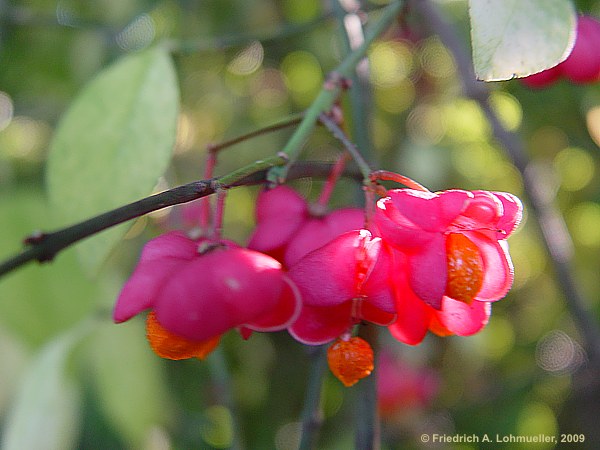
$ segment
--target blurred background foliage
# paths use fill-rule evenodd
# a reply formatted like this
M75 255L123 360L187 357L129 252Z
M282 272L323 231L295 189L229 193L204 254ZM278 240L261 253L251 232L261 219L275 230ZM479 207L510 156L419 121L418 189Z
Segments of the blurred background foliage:
M297 444L309 353L285 333L253 336L247 343L232 332L225 337L221 350L206 361L165 362L154 355L146 344L141 320L117 326L110 322L110 309L144 242L166 228L178 226L178 209L160 211L136 221L97 278L84 274L73 248L61 253L51 265L30 265L0 279L0 436L7 449L26 442L33 448L227 448L231 447L293 449ZM37 229L52 230L57 222L45 199L44 170L48 147L58 120L88 80L119 57L167 39L173 46L181 99L177 137L171 166L156 187L156 191L202 178L206 146L273 123L307 108L344 52L339 23L328 0L101 0L93 2L36 0L0 2L0 259L19 251L23 237ZM584 370L587 358L536 228L529 215L510 241L516 280L507 298L495 304L490 324L478 335L468 338L428 336L423 344L414 348L398 343L383 331L381 341L388 357L402 366L381 375L381 380L402 386L387 398L383 417L383 449L418 448L421 433L527 435L584 432L589 442L600 437L583 416L598 417L598 407L581 408L581 398L598 399L598 390ZM368 123L362 124L372 143L367 157L379 167L405 174L435 190L451 188L501 190L523 197L523 179L491 135L491 130L477 104L463 97L453 57L436 36L426 35L419 19L409 14L369 50L370 85ZM600 184L597 147L600 141L600 91L598 85L578 86L564 82L533 92L515 80L491 85L493 106L507 128L521 135L548 197L555 199L573 239L575 277L588 301L590 315L599 316ZM353 393L327 374L322 395L324 420L318 448L341 449L352 448ZM221 154L216 174L223 174L281 149L290 131L279 131L240 144ZM244 243L252 229L256 188L242 188L231 191L225 218L225 236ZM319 128L305 147L303 158L333 161L340 150L336 141ZM468 18L465 0L437 2L468 45ZM355 202L354 183L342 179L332 201L335 206ZM323 182L302 179L293 185L313 199ZM576 1L579 11L600 16L600 1ZM377 10L385 1L364 1L364 9ZM476 444L460 444L463 449L478 448Z

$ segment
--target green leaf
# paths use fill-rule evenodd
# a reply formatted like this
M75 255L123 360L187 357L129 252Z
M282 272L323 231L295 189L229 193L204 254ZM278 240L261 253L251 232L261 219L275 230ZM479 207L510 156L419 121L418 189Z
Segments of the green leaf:
M90 322L87 321L52 341L42 348L29 367L16 393L15 403L9 412L2 435L2 449L7 450L37 449L58 450L73 448L78 434L78 419L80 403L79 389L66 374L66 363L75 345L89 328Z
M135 320L117 326L111 323L103 324L93 336L89 353L91 357L92 377L101 407L107 419L120 434L128 444L128 448L139 448L152 428L170 422L172 409L168 402L168 395L163 370L162 360L153 353L145 338L145 329L139 321Z
M85 87L62 118L51 145L47 173L47 182L51 203L60 219L60 225L67 225L149 195L168 165L175 140L178 109L178 92L176 78L172 62L165 48L155 47L139 53L126 56L102 72ZM90 272L95 272L126 231L126 224L104 232L82 243L78 248L83 263Z
M567 57L574 43L576 20L576 13L570 0L469 0L474 67L478 80L495 81L527 76L555 66Z
M45 265L30 264L0 278L0 323L8 328L12 333L31 347L36 347L79 322L83 318L90 314L98 300L107 297L104 284L86 277L78 260L75 249L66 249L54 263ZM22 239L34 230L46 227L49 209L42 190L25 184L22 188L8 188L0 189L0 243L0 261L22 250Z

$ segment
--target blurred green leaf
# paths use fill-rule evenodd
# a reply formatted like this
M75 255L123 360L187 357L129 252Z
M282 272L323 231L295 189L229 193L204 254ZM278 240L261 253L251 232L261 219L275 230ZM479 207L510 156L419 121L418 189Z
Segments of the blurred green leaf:
M553 67L566 58L574 42L575 35L576 13L571 0L530 0L526 1L514 0L469 0L474 67L477 77L482 80L489 81L507 80L516 77L523 77Z
M0 416L4 416L5 412L13 398L16 386L18 386L24 370L29 362L30 354L21 340L13 334L0 325L0 355L2 355L2 364L0 364L0 380L3 380L0 384Z
M37 449L62 450L73 448L79 432L78 416L80 399L79 391L73 381L69 379L66 373L66 364L71 351L89 328L90 322L84 322L75 328L51 341L42 348L29 367L16 394L15 402L7 417L2 437L2 449L7 450Z
M166 48L156 47L139 53L128 55L101 73L84 88L64 116L57 130L50 148L47 177L50 199L62 225L67 225L143 197L150 193L169 163L175 138L178 110L178 92L175 72ZM96 271L127 229L126 224L97 235L78 246L80 256L86 268L92 273Z
M145 439L150 430L157 425L164 425L169 419L168 395L160 358L153 354L145 339L145 331L137 320L117 326L111 323L102 327L94 334L89 353L90 354L93 380L102 409L108 421L131 446L138 447Z
M86 278L77 259L74 249L66 249L52 263L41 265L32 263L0 279L0 322L27 345L35 347L73 325L89 314L96 302L104 294L104 285ZM0 190L0 244L0 260L21 250L23 237L37 229L42 229L47 226L48 208L41 189L25 185L21 188Z

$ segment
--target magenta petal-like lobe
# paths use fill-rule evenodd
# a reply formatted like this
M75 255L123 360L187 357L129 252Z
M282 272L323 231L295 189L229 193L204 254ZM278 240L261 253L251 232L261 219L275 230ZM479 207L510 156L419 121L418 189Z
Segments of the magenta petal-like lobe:
M411 222L399 212L390 198L386 197L378 200L374 221L379 235L383 238L390 244L402 250L413 250L421 247L427 244L434 237L436 233L424 231Z
M391 272L392 258L387 248L383 247L380 240L378 238L371 240L370 244L379 244L374 248L378 251L373 255L375 262L371 263L372 267L369 272L361 293L366 296L370 305L388 313L395 314L395 301L393 291L391 284L392 273Z
M395 312L388 312L376 307L369 301L359 299L354 301L355 305L352 312L353 317L382 326L388 326L394 322L397 316Z
M521 222L523 210L523 206L520 200L515 196L509 193L501 192L494 192L494 195L499 199L503 206L503 214L497 224L497 228L499 231L498 239L502 239L508 237Z
M197 254L198 242L191 240L181 232L170 232L154 238L145 245L136 269L124 286L117 300L113 313L113 318L116 323L124 322L144 310L151 308L157 293L166 280L183 264L193 259Z
M418 253L411 255L409 262L409 282L414 293L426 303L436 309L440 309L442 300L446 289L447 279L447 260L445 244L445 238L441 235L439 235Z
M491 304L488 302L482 302L474 301L469 305L463 302L452 299L448 297L444 297L442 310L435 312L441 324L454 334L461 336L466 336L474 334L478 332L488 323L491 312Z
M445 229L463 209L467 200L472 196L468 191L454 190L445 191L439 194L408 189L389 190L388 194L394 205L403 216L418 227L426 231L441 231Z
M320 345L332 341L347 331L352 324L351 319L351 302L347 302L339 305L322 307L316 306L304 305L299 316L293 324L288 328L288 332L298 341L309 345Z
M493 231L497 228L497 224L503 212L502 204L497 196L490 192L486 191L473 191L474 197L468 201L465 209L459 218L453 224L464 229L476 229Z
M289 275L299 288L305 305L318 306L329 306L338 305L352 299L356 294L356 252L361 244L361 237L359 231L345 233L318 249L306 255L296 264L290 268Z
M270 252L286 244L292 237L302 223L307 219L308 209L306 201L294 190L286 186L279 186L270 190L262 191L257 199L256 212L257 226L249 241L248 248L265 252Z
M307 212L307 204L303 197L298 194L295 190L287 186L281 185L271 189L262 191L259 195L257 200L256 209L257 221L260 222L269 219L277 218L288 215L299 215Z
M308 219L301 225L297 232L290 241L285 253L284 259L286 267L291 267L304 256L310 252L323 246L336 237L345 232L362 228L364 223L364 211L356 208L346 208L338 210L332 212L323 217L316 217Z
M393 258L391 279L395 289L396 321L388 327L396 338L408 344L418 344L429 330L442 336L451 334L468 335L477 332L487 323L491 310L490 303L505 296L513 282L513 270L506 239L520 222L522 214L522 203L511 194L499 192L450 190L436 193L399 189L388 191L387 197L378 200L373 223L375 232L392 251ZM456 301L445 294L460 296L463 288L472 289L472 295Z
M151 240L145 245L140 258L140 264L145 262L152 261L162 260L171 258L185 260L190 260L197 256L197 250L199 242L191 239L183 233L178 231L174 231L163 234Z
M255 331L267 332L278 331L287 328L296 320L300 313L302 306L301 297L298 289L292 281L286 276L284 276L284 288L279 300L274 308L251 322L244 326Z
M398 312L396 320L388 328L392 335L398 340L409 345L417 345L422 342L428 330L430 320L430 316L426 305L417 298L406 297L398 301Z
M509 254L507 241L503 240L499 241L490 238L483 234L475 232L464 233L476 245L483 260L484 272L484 279L483 284L476 297L477 300L490 301L495 301L504 297L511 288L514 276L514 272L511 259Z
M155 303L154 310L160 323L167 329L186 338L199 341L211 338L232 328L249 323L272 312L276 306L284 288L284 282L280 264L269 256L246 249L218 249L205 254L182 267L178 274L163 286Z
M394 284L397 317L394 323L388 327L393 336L400 341L410 345L416 345L420 343L427 333L430 321L430 308L418 297L413 292L408 282L407 273L407 265L406 256L398 252L394 252L394 263L393 268L396 275L393 280Z

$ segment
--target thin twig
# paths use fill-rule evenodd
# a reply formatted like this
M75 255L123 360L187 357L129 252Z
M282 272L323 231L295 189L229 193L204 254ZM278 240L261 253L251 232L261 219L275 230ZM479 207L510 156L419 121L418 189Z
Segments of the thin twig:
M355 450L376 450L380 449L381 433L377 404L377 375L376 367L372 373L357 384L355 390L355 427L356 431L355 440ZM359 336L369 343L375 355L375 361L377 356L378 346L378 327L372 324L365 324L360 326Z
M254 171L241 169L218 179L197 181L168 190L120 207L65 228L49 233L37 232L26 238L24 242L29 246L20 253L0 263L0 277L18 268L31 261L45 262L50 261L61 251L77 242L109 228L152 212L166 207L188 202L213 194L217 188L226 188L263 183L266 179L267 167L263 166ZM295 179L309 177L328 177L333 165L327 163L299 162L290 169L289 179ZM361 175L350 168L344 171L344 175L361 180Z
M317 436L322 423L322 415L320 410L321 390L323 382L323 378L327 364L326 363L327 344L322 346L309 348L311 361L309 365L310 371L308 378L307 389L301 418L302 422L302 429L299 450L308 450L316 448Z
M358 149L350 140L343 130L326 114L322 114L319 116L319 120L332 134L332 135L342 143L344 147L352 157L363 175L363 180L365 184L370 184L370 175L372 171L368 163L367 163Z
M489 103L489 91L484 83L477 81L472 68L472 61L464 46L452 28L447 24L434 4L428 0L412 0L411 4L419 13L432 31L437 34L453 55L457 63L458 72L462 82L465 95L476 101L483 111L492 128L493 134L521 174L524 184L524 189L529 201L530 207L541 231L543 242L548 252L558 278L558 284L562 291L567 305L583 337L589 356L596 364L600 364L600 329L585 306L588 302L583 297L575 281L571 264L571 252L567 250L571 242L571 238L565 226L561 214L552 202L543 197L544 190L538 177L531 169L530 162L521 139L515 134L505 129Z
M213 153L217 153L222 150L252 138L272 132L287 128L300 123L302 119L302 113L275 124L256 130L216 144L208 144L207 149Z
M233 397L233 387L232 378L227 363L225 354L222 346L218 346L209 356L207 359L213 386L215 388L216 400L228 409L231 415L233 423L233 438L229 448L232 450L241 450L244 448L241 429L241 422L236 407L236 403Z
M202 52L210 52L243 46L253 42L259 41L263 44L270 42L279 42L283 39L297 35L301 35L317 27L331 18L331 13L326 13L310 21L298 24L284 24L274 29L262 32L248 33L238 33L226 36L222 36L210 39L203 38L180 41L172 41L171 46L172 53L187 54Z
M343 152L338 158L334 164L333 168L322 189L316 204L319 205L322 210L326 210L332 193L337 182L343 172L347 162L350 157L347 152Z

